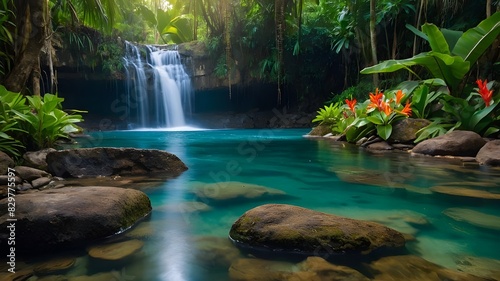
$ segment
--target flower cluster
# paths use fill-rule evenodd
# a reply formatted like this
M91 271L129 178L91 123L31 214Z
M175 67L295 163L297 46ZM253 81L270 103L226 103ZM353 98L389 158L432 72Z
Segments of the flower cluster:
M374 93L369 93L369 99L359 105L356 99L346 99L344 109L335 131L346 134L348 141L353 141L372 133L376 130L378 135L384 139L388 139L392 132L392 123L402 118L405 118L411 115L411 103L407 100L405 105L402 104L405 99L405 95L401 89L395 92L384 93L377 88Z

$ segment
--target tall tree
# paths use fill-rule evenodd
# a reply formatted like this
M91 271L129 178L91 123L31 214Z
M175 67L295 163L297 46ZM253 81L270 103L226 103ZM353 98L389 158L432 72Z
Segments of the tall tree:
M378 63L377 54L377 50L376 29L376 0L370 0L370 37L372 53L372 60L374 66ZM373 82L376 88L379 84L379 79L378 74L374 74L373 77Z
M278 75L277 97L277 101L278 105L281 105L282 98L283 70L284 65L283 58L284 49L283 44L284 39L285 19L285 0L275 0L275 23L276 41L278 72L277 77Z
M15 92L21 92L27 84L30 75L34 74L35 77L39 77L39 59L40 53L48 37L48 21L49 17L48 0L33 1L27 0L14 0L16 19L15 49L14 51L15 57L13 67L3 83L8 90ZM35 89L34 95L39 94L39 87Z

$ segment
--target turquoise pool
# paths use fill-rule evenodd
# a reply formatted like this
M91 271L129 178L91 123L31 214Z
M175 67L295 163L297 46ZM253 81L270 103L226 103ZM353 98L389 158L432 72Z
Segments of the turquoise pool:
M500 170L452 160L413 156L406 152L370 152L348 144L321 139L305 139L306 130L292 129L257 130L144 131L126 131L96 132L92 134L93 139L81 139L80 146L129 147L164 150L176 154L190 168L179 177L144 188L132 181L130 187L144 190L151 199L153 207L152 215L136 227L130 236L145 242L142 250L130 257L116 262L96 260L88 257L84 251L75 253L78 257L76 265L60 274L68 276L91 275L112 271L117 280L229 280L227 269L230 262L237 257L232 249L213 249L218 242L224 248L229 229L234 221L247 210L264 203L278 203L291 204L352 218L377 221L413 237L406 245L409 252L445 267L464 270L460 266L463 258L472 257L500 260L499 246L500 220L494 224L471 221L467 214L480 212L491 218L500 216L499 200L473 198L441 194L430 189L437 186L484 189L495 194L500 192ZM259 185L283 191L287 196L221 202L213 201L207 202L208 206L198 204L192 190L200 186L221 181L240 182ZM129 239L126 234L111 239L119 241Z

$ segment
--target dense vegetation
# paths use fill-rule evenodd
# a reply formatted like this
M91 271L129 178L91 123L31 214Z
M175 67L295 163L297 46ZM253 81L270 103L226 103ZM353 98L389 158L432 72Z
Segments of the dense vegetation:
M310 111L327 100L334 102L364 97L376 88L389 89L409 78L423 81L433 78L442 79L455 98L461 98L472 92L471 86L476 79L495 80L499 73L497 41L490 43L482 56L476 58L478 63L470 62L463 77L439 77L424 63L414 61L410 73L393 71L401 59L411 58L435 48L428 38L429 34L420 28L428 21L440 27L446 39L457 38L457 31L465 31L477 25L500 8L500 1L444 0L282 0L269 1L259 0L67 0L27 1L23 0L0 0L0 84L10 91L36 96L43 92L57 93L57 76L53 66L59 48L69 48L85 70L100 71L114 78L120 78L122 72L123 40L150 44L179 43L197 40L204 42L209 53L217 63L215 73L221 78L226 77L231 84L232 74L236 68L243 78L242 85L257 81L275 84L277 106L294 106L298 109ZM429 86L427 97L438 91L436 83L420 84L411 91L420 91ZM380 65L364 71L371 75L360 75L361 70L385 60L393 61L392 65ZM462 103L456 100L447 100L449 104ZM443 124L453 124L441 116ZM450 43L448 47L456 55L455 51ZM406 98L412 94L405 90ZM7 134L3 125L2 133Z

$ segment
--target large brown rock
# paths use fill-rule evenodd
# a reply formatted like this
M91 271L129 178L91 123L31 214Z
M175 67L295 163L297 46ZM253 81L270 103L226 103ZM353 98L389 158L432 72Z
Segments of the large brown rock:
M475 157L478 152L486 143L486 142L481 136L474 132L470 131L466 131L456 130L441 136L423 141L415 146L411 152L430 155L439 155L462 156L468 156Z
M405 247L405 239L401 233L377 223L351 219L319 212L291 205L277 204L268 204L251 209L241 216L232 226L229 236L239 246L249 249L271 251L275 253L292 253L306 255L318 255L322 256L348 254L367 254L378 249L396 249Z
M46 157L48 153L56 151L56 150L52 148L47 148L49 149L45 149L37 151L32 151L26 152L23 156L24 161L24 165L38 169L45 170L49 169L48 168L46 160Z
M145 150L129 148L89 148L87 149L72 149L53 152L48 153L46 159L49 171L56 176L67 177L106 176L116 175L125 176L154 174L169 177L177 176L187 169L186 165L176 156L165 151L149 149Z
M494 141L490 141L483 146L479 151L476 156L476 160L481 164L492 166L500 166L500 140L492 140Z
M406 118L399 121L393 126L393 130L388 142L395 143L408 143L412 142L417 138L416 133L421 129L427 126L431 123L429 120L423 119Z
M38 192L16 195L15 226L16 251L43 251L107 237L125 230L151 212L151 204L149 198L142 192L137 190L113 187L89 186L91 187L67 187L59 189L51 189ZM0 200L1 219L0 229L6 229L12 222L6 220L11 218L7 212L8 199ZM0 235L0 245L7 245L8 233L4 230Z
M310 136L323 136L332 132L331 126L326 124L319 124L311 130L308 134Z

